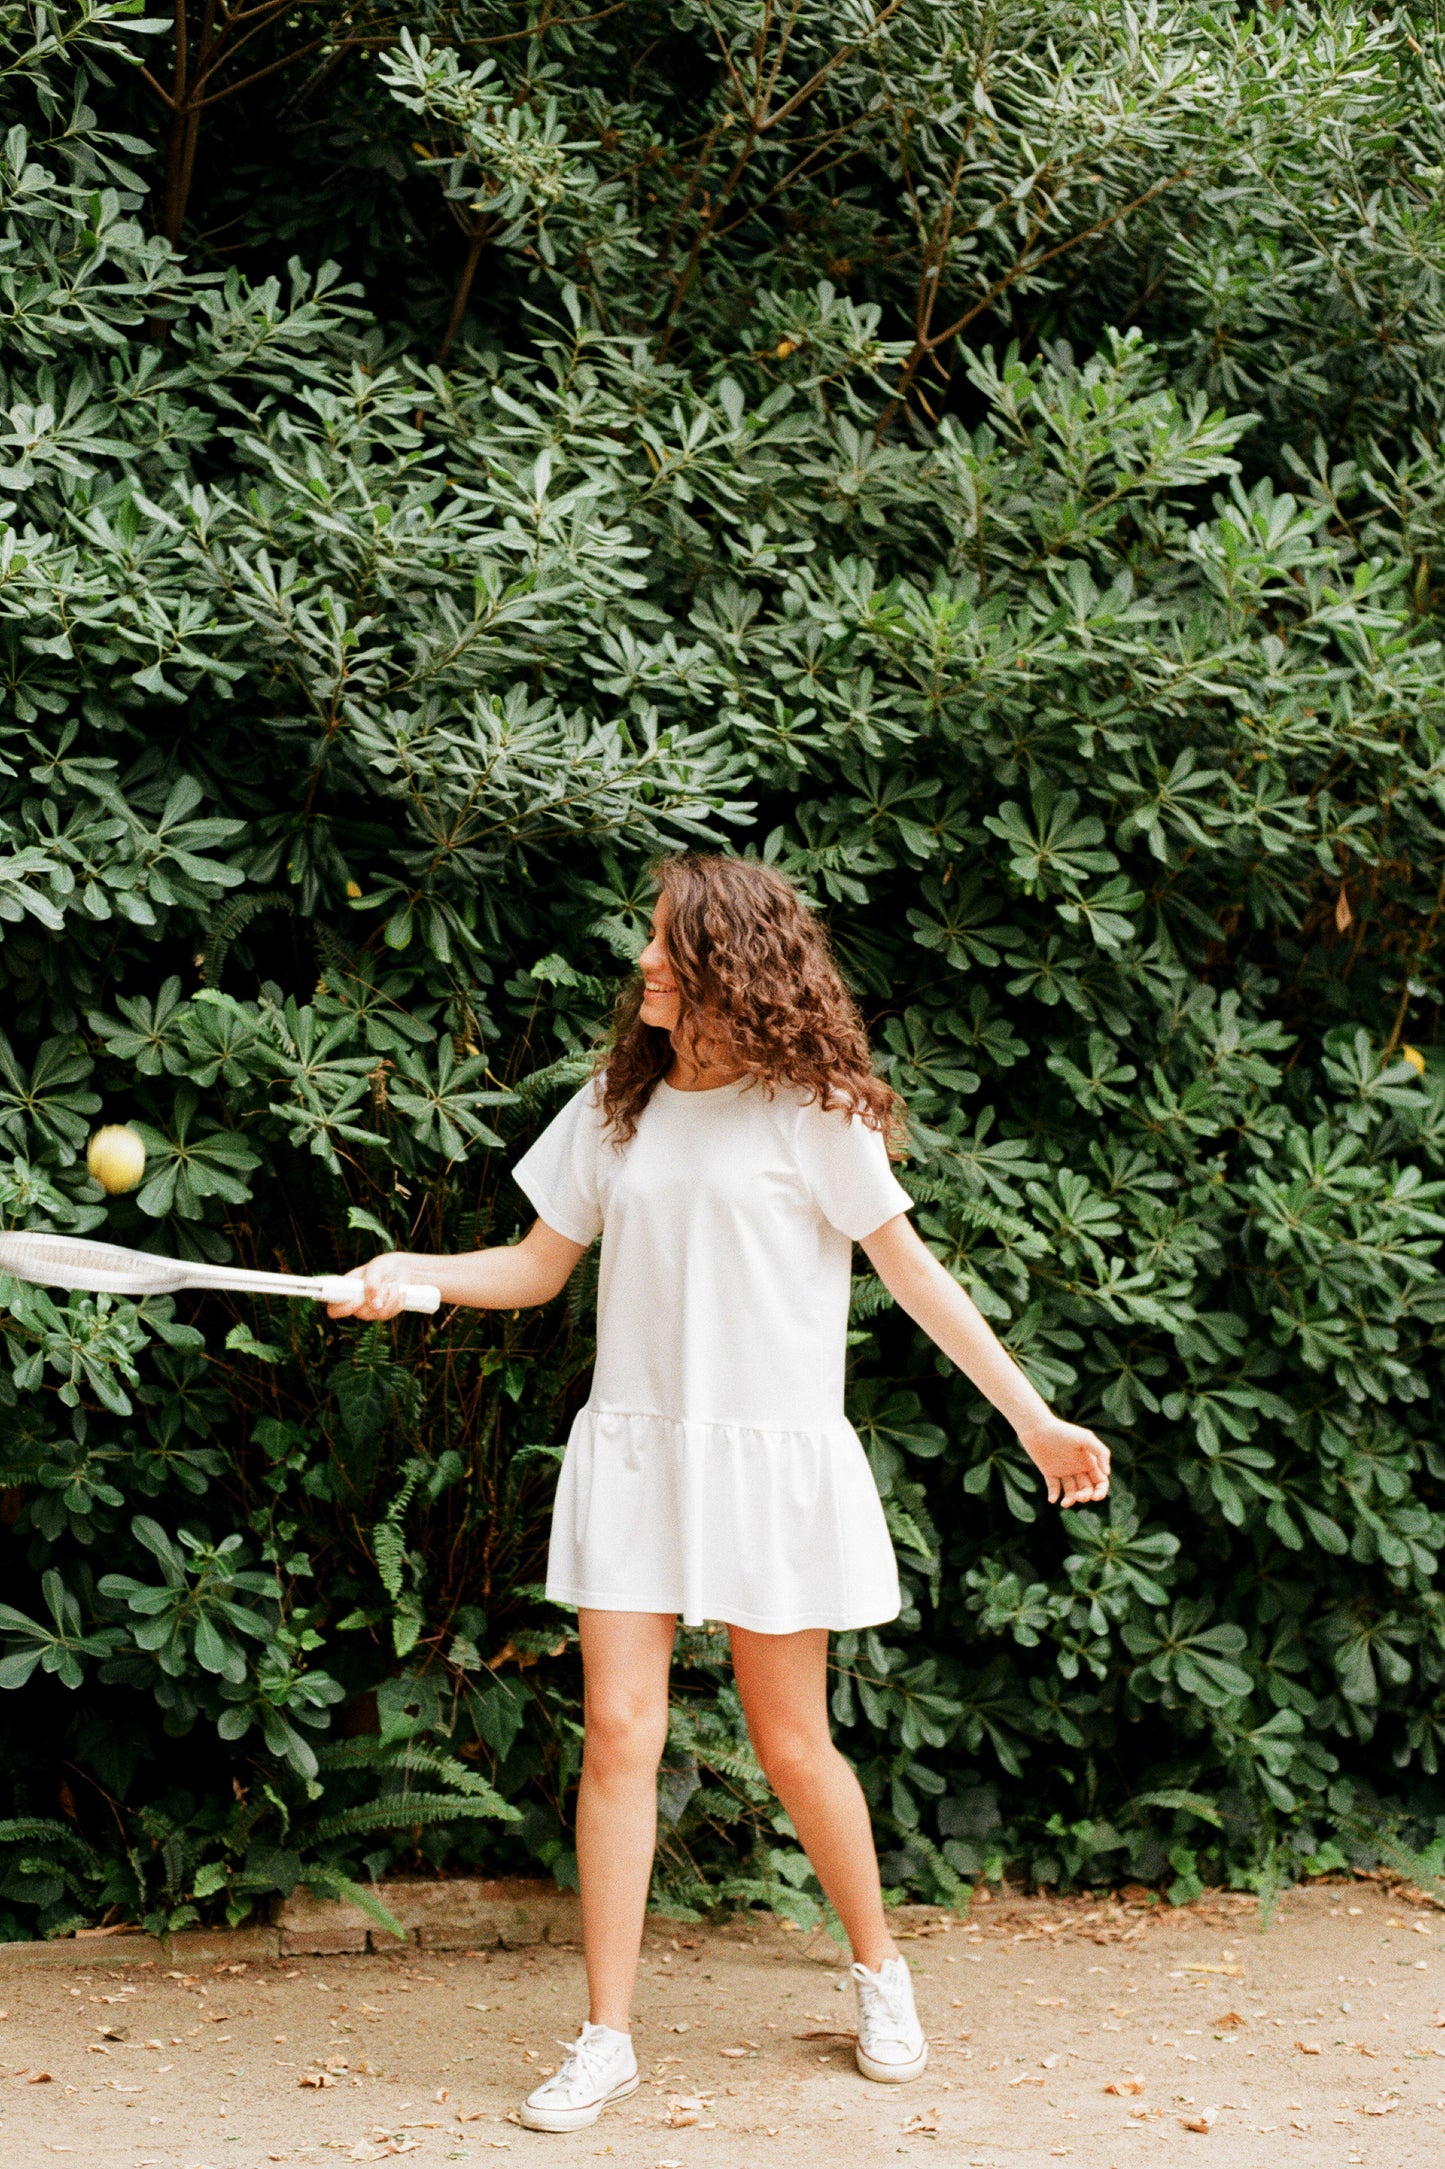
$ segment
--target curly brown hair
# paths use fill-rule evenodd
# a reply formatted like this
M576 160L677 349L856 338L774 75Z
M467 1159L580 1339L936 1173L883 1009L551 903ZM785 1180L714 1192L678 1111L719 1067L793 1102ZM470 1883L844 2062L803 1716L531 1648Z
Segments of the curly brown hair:
M873 1073L865 1026L835 961L825 930L784 875L756 861L688 851L661 859L652 876L667 905L665 936L670 966L696 1039L715 1060L732 1062L762 1083L770 1096L780 1084L797 1087L825 1107L844 1107L895 1144L901 1125L901 1100L888 1084ZM643 990L639 971L619 995L610 1032L599 1055L606 1121L617 1142L626 1143L674 1054L669 1033L640 1021Z

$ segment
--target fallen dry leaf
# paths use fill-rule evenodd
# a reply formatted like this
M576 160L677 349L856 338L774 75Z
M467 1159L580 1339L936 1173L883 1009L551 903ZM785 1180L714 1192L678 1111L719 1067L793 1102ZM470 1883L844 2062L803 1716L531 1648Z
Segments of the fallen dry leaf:
M28 2081L29 2084L53 2083L53 2074L46 2070L42 2070L31 2075Z
M1233 1963L1188 1963L1181 1970L1186 1972L1210 1975L1239 1976L1243 1973L1243 1967Z
M856 2030L851 2028L820 2026L795 2033L794 2038L802 2040L831 2039L856 2040ZM726 2056L740 2056L746 2054L744 2050L726 2049L720 2052Z
M321 2089L335 2086L337 2082L335 2077L328 2072L316 2071L301 2075L298 2084L301 2088Z
M1194 2117L1181 2120L1184 2129L1199 2133L1209 2133L1218 2117L1218 2110L1212 2107L1203 2109Z
M1103 2090L1105 2094L1114 2096L1137 2095L1144 2091L1145 2081L1136 2077L1108 2081Z
M1297 2050L1308 2056L1317 2056L1321 2054L1320 2046L1313 2044L1308 2044L1299 2039L1294 2045Z
M939 2129L936 2111L918 2113L906 2120L901 2129L905 2135L935 2134Z
M1214 2022L1215 2028L1228 2029L1236 2028L1244 2025L1247 2021L1238 2013L1232 2010L1217 2017Z

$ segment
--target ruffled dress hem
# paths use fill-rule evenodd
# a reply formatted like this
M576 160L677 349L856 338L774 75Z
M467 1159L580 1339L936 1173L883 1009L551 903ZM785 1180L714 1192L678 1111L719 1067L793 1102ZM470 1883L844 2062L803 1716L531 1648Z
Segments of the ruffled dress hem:
M902 1600L884 1615L870 1609L864 1617L839 1617L835 1612L778 1619L775 1615L743 1614L737 1607L701 1618L683 1618L683 1624L692 1628L710 1623L730 1625L765 1635L780 1635L811 1630L849 1632L884 1625L898 1617ZM549 1601L569 1606L606 1611L683 1615L683 1602L647 1602L633 1595L615 1596L553 1585L549 1581L545 1593Z
M574 1420L558 1484L545 1588L553 1601L602 1610L677 1613L688 1627L715 1620L769 1635L817 1629L848 1631L884 1624L902 1610L896 1562L874 1479L858 1434L842 1417L820 1429L779 1429L588 1406Z

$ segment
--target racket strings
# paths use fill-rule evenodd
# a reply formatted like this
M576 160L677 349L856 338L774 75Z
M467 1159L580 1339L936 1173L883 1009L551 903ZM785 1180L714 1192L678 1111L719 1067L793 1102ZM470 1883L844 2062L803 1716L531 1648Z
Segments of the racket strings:
M155 1271L156 1260L146 1254L105 1243L33 1231L20 1231L0 1236L0 1266L13 1256L18 1270L38 1266L80 1269L95 1272Z
M35 1231L18 1231L0 1236L0 1271L34 1284L65 1287L72 1290L115 1293L134 1297L175 1291L184 1285L184 1274L171 1262L115 1245Z

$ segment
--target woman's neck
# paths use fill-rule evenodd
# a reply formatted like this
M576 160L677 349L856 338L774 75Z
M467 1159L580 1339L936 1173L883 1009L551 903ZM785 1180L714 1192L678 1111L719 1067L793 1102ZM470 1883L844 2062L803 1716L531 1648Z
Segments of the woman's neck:
M735 1081L744 1073L742 1066L734 1062L700 1059L674 1036L673 1043L673 1060L664 1074L664 1080L671 1088L681 1091L703 1091L715 1089Z

